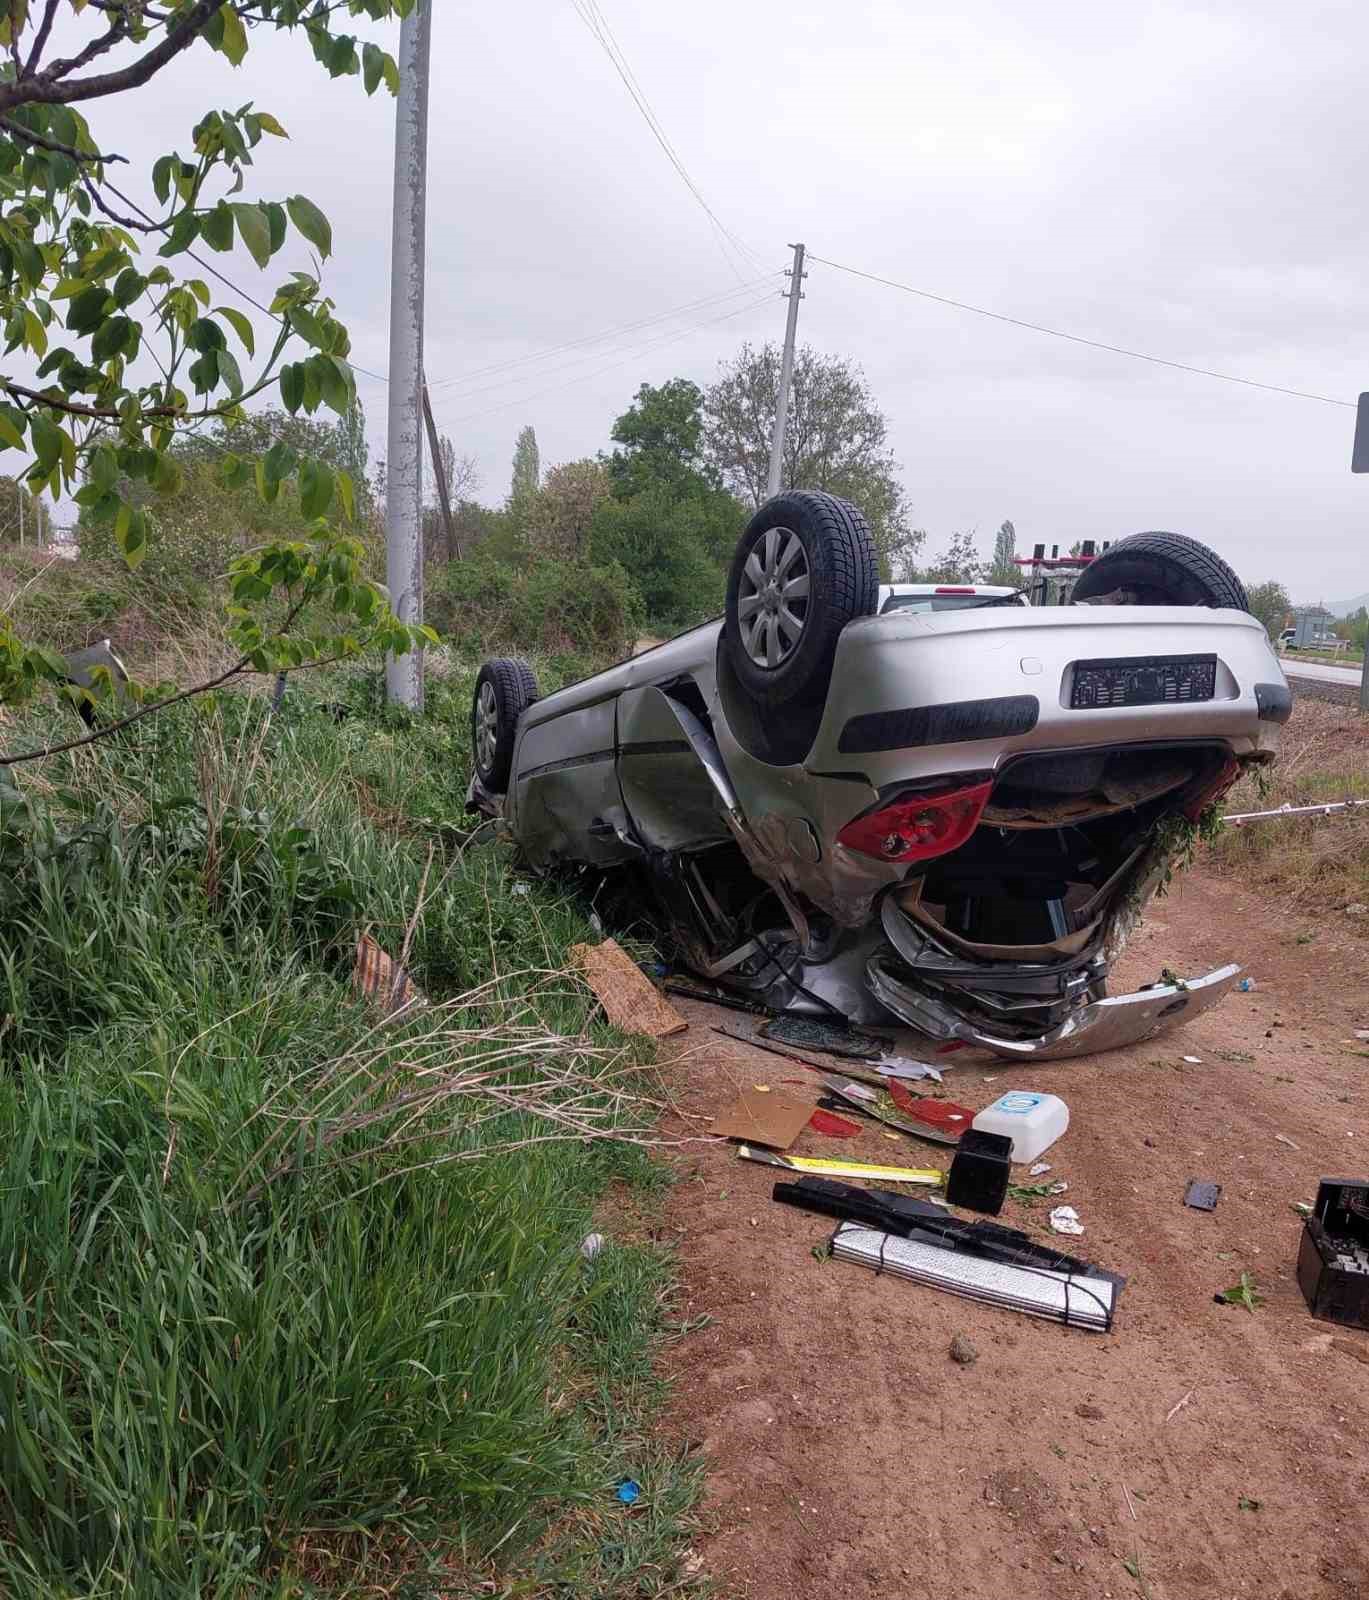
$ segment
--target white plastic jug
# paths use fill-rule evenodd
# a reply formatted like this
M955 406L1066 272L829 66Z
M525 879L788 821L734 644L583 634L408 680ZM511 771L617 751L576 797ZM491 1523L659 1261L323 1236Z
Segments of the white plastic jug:
M1032 1163L1067 1131L1069 1120L1068 1105L1054 1094L1009 1090L977 1114L971 1123L974 1129L1010 1137L1012 1142L1011 1159L1014 1163Z

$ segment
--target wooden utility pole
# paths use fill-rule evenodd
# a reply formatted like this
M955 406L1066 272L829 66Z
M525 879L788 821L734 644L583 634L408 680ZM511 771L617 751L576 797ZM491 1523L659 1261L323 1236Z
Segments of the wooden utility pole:
M450 500L450 491L425 376L422 389L422 401L426 428L441 514L443 521L448 561L463 558L454 525Z

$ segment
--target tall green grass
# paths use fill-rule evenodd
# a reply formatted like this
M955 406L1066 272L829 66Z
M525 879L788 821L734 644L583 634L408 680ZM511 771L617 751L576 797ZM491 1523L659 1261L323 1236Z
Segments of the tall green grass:
M623 1249L588 1267L577 1249L607 1182L644 1173L642 1152L609 1139L509 1147L547 1127L515 1106L481 1120L453 1102L393 1147L374 1131L339 1129L325 1071L375 1025L348 984L352 939L365 926L397 953L413 921L410 967L438 1002L503 973L505 981L460 1014L467 1028L500 1022L529 982L516 974L559 965L567 942L588 935L577 906L540 888L521 895L496 855L460 851L467 682L458 676L421 723L387 720L359 677L291 695L275 718L246 696L150 718L136 738L53 760L21 780L26 801L5 806L0 863L0 1592L17 1596L273 1596L367 1588L373 1540L482 1568L493 1550L535 1549L535 1567L568 1594L638 1593L641 1566L670 1583L669 1535L690 1499L690 1470L647 1446L640 1421L651 1401L650 1341L671 1314L661 1260ZM565 1535L565 1507L607 1505L617 1473L650 1481L649 1512L609 1563ZM611 1045L574 985L540 985L526 1003L539 1026ZM602 1117L626 1116L615 1051L586 1049L579 1066ZM381 1062L399 1070L427 1024L421 1017L385 1034ZM284 1167L267 1183L261 1149L273 1140Z

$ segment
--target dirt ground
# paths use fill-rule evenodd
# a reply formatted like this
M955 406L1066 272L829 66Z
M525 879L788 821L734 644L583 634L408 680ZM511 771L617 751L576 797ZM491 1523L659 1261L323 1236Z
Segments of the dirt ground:
M1311 1320L1293 1276L1301 1222L1292 1204L1313 1198L1319 1176L1369 1176L1369 1058L1353 1030L1369 1027L1369 944L1278 911L1197 872L1154 906L1117 976L1129 986L1154 979L1163 965L1194 973L1237 958L1257 983L1188 1026L1130 1052L1025 1068L966 1051L947 1058L946 1094L977 1107L1011 1086L1056 1091L1071 1105L1071 1129L1047 1155L1087 1228L1068 1248L1128 1277L1112 1333L1072 1331L813 1256L831 1224L770 1201L774 1171L738 1160L731 1146L686 1146L672 1203L691 1315L713 1320L673 1349L675 1397L667 1428L706 1454L712 1531L694 1551L722 1596L761 1599L1107 1600L1136 1595L1156 1600L1369 1600L1369 1367L1331 1340L1348 1341L1369 1359L1369 1336ZM710 1023L748 1020L686 1002L691 1027L675 1071L682 1109L699 1117L721 1110L736 1085L802 1079L804 1070L710 1032ZM947 1152L913 1139L827 1140L807 1131L793 1152L942 1165ZM1180 1198L1191 1176L1225 1186L1215 1214L1185 1209ZM1213 1301L1248 1270L1265 1300L1254 1312ZM1049 1202L1008 1203L1001 1221L1045 1232ZM958 1333L978 1347L973 1365L953 1364L947 1350Z

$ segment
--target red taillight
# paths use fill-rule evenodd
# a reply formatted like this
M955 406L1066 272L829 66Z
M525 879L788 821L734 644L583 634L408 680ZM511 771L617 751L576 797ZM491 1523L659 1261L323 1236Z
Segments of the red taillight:
M956 849L970 837L990 796L992 781L964 789L930 796L904 796L888 805L851 821L838 834L838 843L879 860L905 862L929 859Z
M934 589L935 594L973 595L978 592L975 587L953 586L939 586Z

